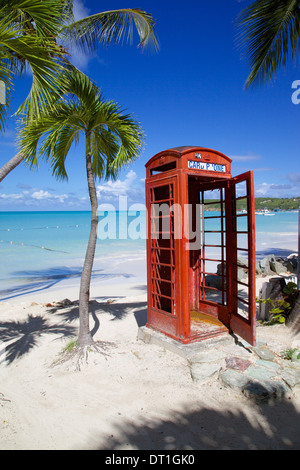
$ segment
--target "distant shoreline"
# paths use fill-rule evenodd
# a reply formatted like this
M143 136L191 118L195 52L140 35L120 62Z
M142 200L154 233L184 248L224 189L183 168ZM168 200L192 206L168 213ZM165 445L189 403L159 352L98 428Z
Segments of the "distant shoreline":
M26 214L26 213L30 214L34 213L38 214L51 213L55 214L56 213L86 213L88 214L92 212L89 210L18 210L16 211L10 210L6 211L0 211L0 215L15 214ZM277 213L298 213L298 209L272 209L266 206L264 209L259 208L255 208L256 213L265 209ZM210 211L217 212L221 209L210 207L205 209L205 211L210 212ZM123 211L116 210L115 212L132 212L130 209ZM139 210L136 212L146 212L146 210ZM244 208L237 208L238 211Z

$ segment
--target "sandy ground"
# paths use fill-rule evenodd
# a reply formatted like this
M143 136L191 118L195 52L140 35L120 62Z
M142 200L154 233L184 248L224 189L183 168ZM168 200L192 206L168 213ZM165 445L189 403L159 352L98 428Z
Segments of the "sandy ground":
M91 308L91 327L95 340L104 341L103 354L90 353L88 363L76 370L76 362L56 363L64 347L78 334L78 307L76 303L62 308L52 303L67 298L75 302L78 297L78 285L62 284L53 289L16 298L0 303L1 340L0 345L0 449L39 449L166 450L217 449L300 449L299 427L300 409L300 390L295 389L292 398L272 405L257 405L239 393L226 388L215 378L200 384L193 382L186 359L160 346L145 343L137 339L138 327L146 322L146 306L145 277L133 277L93 284ZM257 328L258 338L269 342L280 351L291 346L292 339L285 326Z

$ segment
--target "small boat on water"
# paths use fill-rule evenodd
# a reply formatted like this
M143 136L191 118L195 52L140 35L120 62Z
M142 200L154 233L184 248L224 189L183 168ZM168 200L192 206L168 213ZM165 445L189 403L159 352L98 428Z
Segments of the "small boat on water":
M255 214L258 215L270 216L274 216L276 214L273 212L271 212L267 209L262 209L264 210L256 211L255 210Z

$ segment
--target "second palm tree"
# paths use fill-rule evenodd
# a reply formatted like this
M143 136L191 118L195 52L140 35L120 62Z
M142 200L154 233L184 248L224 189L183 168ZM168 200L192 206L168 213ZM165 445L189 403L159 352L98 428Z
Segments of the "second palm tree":
M90 234L81 277L79 300L79 315L80 323L78 340L79 346L90 346L93 342L89 326L89 303L91 278L97 239L98 213L98 204L95 178L115 179L122 166L128 164L138 156L143 144L143 133L139 124L129 115L124 115L116 103L104 101L99 89L83 74L74 70L70 74L70 93L61 98L56 104L56 106L29 124L21 133L20 146L28 162L35 165L37 157L45 156L50 163L55 176L59 178L67 178L65 163L66 158L73 143L78 143L80 133L85 136L85 156L88 187L91 206L91 221ZM42 143L38 153L37 149L39 140Z

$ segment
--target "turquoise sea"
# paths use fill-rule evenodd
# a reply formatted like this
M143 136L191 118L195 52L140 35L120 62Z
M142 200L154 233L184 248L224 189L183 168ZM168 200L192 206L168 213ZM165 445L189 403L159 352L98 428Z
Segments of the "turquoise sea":
M41 286L45 288L54 285L63 279L75 277L79 279L89 235L90 223L90 212L23 212L0 212L0 255L1 259L0 282L0 300L10 299L19 295L24 289L33 292ZM146 219L145 212L135 213L120 213L103 214L98 232L99 236L96 252L94 267L94 275L105 278L109 273L111 265L119 259L127 260L145 256L146 244ZM256 238L257 256L261 257L267 253L276 253L285 256L292 252L297 251L298 241L298 212L278 212L273 216L256 215Z

